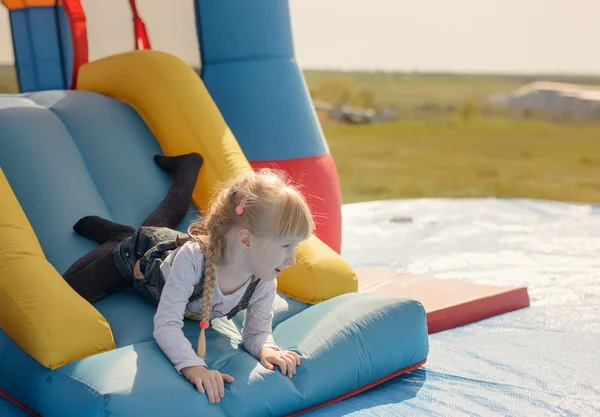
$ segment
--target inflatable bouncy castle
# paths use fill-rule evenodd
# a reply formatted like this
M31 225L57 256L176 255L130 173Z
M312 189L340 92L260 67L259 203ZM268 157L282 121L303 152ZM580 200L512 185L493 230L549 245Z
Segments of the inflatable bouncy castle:
M412 299L389 295L358 293L357 274L340 255L341 227L341 199L336 171L295 58L287 1L164 1L163 25L174 11L188 19L182 30L193 30L197 54L197 66L161 38L162 23L144 21L144 1L1 0L9 12L20 94L0 96L0 393L25 407L32 414L46 417L123 416L245 416L292 415L345 398L424 364L428 354L428 332L424 305ZM73 225L83 216L96 215L136 227L158 205L170 187L171 178L153 163L154 154L177 155L194 151L204 156L188 217L177 228L182 231L207 206L217 184L238 172L264 166L282 169L300 185L314 211L317 228L314 235L297 249L297 264L285 271L278 281L279 296L273 310L274 339L281 347L298 352L303 362L293 379L265 368L241 346L242 312L232 320L216 319L207 333L210 367L235 376L220 404L213 405L177 372L152 338L154 308L132 290L124 290L91 304L79 296L60 276L70 265L97 245L73 232ZM199 333L197 322L186 321L184 332L194 345ZM115 41L116 25L127 25L126 38Z

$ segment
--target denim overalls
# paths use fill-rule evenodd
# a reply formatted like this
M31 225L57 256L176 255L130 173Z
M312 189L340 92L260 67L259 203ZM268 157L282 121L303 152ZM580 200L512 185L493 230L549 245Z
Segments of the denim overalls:
M171 252L191 239L189 235L164 227L142 226L134 231L132 235L121 242L113 251L113 258L117 269L122 277L133 284L134 288L141 294L143 298L155 306L158 306L165 281L160 268L163 261ZM249 284L240 302L227 314L227 318L232 319L239 312L246 309L260 279L255 279ZM189 303L202 297L205 274L203 268L199 282L189 299Z

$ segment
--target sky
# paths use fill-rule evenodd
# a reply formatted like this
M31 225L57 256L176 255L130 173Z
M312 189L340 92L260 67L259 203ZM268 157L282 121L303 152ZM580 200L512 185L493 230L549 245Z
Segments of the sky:
M297 61L302 68L421 71L600 74L600 0L307 0L289 0ZM138 0L138 6L150 32L153 48L170 51L194 64L198 57L191 1L176 0L188 5L178 8L165 8L166 0ZM82 0L87 14L90 38L90 59L131 49L131 21L127 0ZM7 12L0 5L0 62L12 62L12 48ZM98 33L109 34L109 41L98 42Z

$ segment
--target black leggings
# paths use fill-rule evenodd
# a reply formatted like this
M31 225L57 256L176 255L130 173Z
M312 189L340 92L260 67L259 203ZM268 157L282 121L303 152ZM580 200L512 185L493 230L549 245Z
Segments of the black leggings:
M121 277L113 261L113 249L124 239L130 236L134 231L133 227L119 224L97 216L85 216L74 225L73 229L79 234L99 242L101 245L91 252L79 259L64 272L63 277L75 291L89 302L94 302L125 287L129 283ZM174 228L184 219L191 201L191 197L196 183L198 173L203 161L200 155L193 153L174 157L166 157L158 154L154 158L155 162L164 170L174 173L174 181L172 187L157 209L143 222L142 226L154 226Z

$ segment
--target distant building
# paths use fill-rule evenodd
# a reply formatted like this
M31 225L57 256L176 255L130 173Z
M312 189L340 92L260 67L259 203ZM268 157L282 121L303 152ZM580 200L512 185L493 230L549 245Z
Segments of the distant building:
M600 116L600 86L589 86L563 83L539 81L524 86L514 91L492 96L487 100L489 104L505 106L512 108L516 108L557 112L569 112L584 116Z

